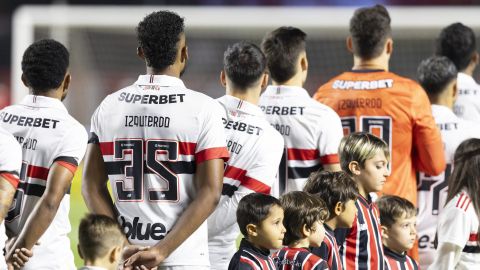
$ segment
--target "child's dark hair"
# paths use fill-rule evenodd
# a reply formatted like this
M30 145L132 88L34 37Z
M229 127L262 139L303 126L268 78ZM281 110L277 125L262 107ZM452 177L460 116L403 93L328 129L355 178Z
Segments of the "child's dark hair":
M406 199L402 198L398 196L389 195L385 195L380 198L376 201L380 214L381 225L389 228L400 218L405 215L406 219L414 216L417 214L417 210L415 206L411 202Z
M320 198L326 203L330 214L327 220L334 218L335 213L334 208L338 202L342 203L343 205L350 200L356 200L359 193L357 183L346 173L342 171L337 172L321 171L319 172L311 173L303 190Z
M260 193L252 193L243 197L240 201L237 208L236 214L237 218L237 222L239 226L241 232L246 238L248 235L246 228L248 224L259 225L262 221L266 219L269 214L271 207L274 205L281 207L281 203L277 198L267 195Z
M480 216L480 174L479 170L480 166L480 139L473 138L463 141L458 147L454 155L454 170L448 180L448 188L447 203L451 200L464 189L466 190L471 200L477 216ZM477 241L480 245L480 226L477 235Z
M293 191L281 196L280 201L284 210L284 221L283 221L286 231L283 241L283 245L289 245L304 238L302 231L304 224L307 229L313 229L314 223L317 221L325 221L329 214L327 207L325 202L311 194L300 191Z
M83 259L91 261L104 257L111 248L115 246L123 245L124 237L118 223L110 217L104 215L88 214L81 220L79 227L79 249L82 255Z

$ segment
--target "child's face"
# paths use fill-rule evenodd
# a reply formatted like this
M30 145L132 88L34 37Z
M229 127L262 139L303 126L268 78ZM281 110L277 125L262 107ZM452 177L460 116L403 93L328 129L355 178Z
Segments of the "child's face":
M274 205L270 208L268 217L262 221L257 228L257 234L252 240L257 245L263 248L272 249L278 249L282 247L282 243L286 230L283 224L284 212L282 208L277 205Z
M405 214L400 218L398 218L394 224L385 230L384 235L384 242L387 247L394 251L398 253L402 253L412 248L416 239L416 216L408 217L408 219Z
M343 206L344 210L338 215L338 221L339 219L338 226L340 228L351 228L357 214L357 209L355 205L355 201L354 200L350 200L343 204Z
M312 228L310 230L310 234L308 238L310 247L320 247L324 239L325 235L325 230L323 224L324 223L320 221L316 221L312 226Z
M363 168L360 168L360 172L357 177L359 184L360 188L366 193L377 192L381 191L386 181L386 177L389 176L388 161L383 151L379 151L373 158L366 160Z

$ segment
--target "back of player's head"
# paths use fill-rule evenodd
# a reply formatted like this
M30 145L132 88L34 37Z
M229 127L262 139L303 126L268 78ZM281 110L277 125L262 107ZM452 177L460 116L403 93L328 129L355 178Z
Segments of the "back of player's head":
M236 214L237 218L237 222L239 226L241 233L246 237L248 237L247 228L248 224L260 225L260 223L268 217L271 207L275 205L281 207L280 201L276 198L269 195L258 193L252 193L243 197L240 201L238 205Z
M304 225L308 230L313 229L315 222L319 221L323 222L327 219L329 214L328 209L324 201L314 195L300 191L293 191L281 196L280 201L284 210L284 221L283 221L286 231L283 241L283 245L289 245L303 238L304 238L303 231Z
M458 70L461 71L465 69L469 64L476 51L476 39L475 34L472 29L466 26L461 23L455 23L448 26L442 30L437 40L436 45L436 54L439 55L445 56L452 60Z
M382 226L389 228L394 224L401 218L410 218L416 216L417 210L415 206L408 200L398 196L388 195L384 195L376 201L380 214L380 218Z
M350 33L351 35L354 54L364 59L370 59L380 56L388 38L391 37L391 28L390 24L391 20L388 12L384 6L380 5L374 5L376 6L357 9L350 21Z
M91 214L87 214L81 221L79 227L79 250L84 260L94 261L98 259L104 258L113 247L123 246L124 236L117 222L108 216Z
M52 39L45 39L34 42L27 48L23 55L21 66L22 66L23 78L24 81L27 86L32 89L34 94L37 94L56 89L60 87L63 82L69 66L69 52L61 43Z
M342 203L344 206L350 200L356 200L359 193L357 183L346 173L342 171L336 172L322 171L313 173L309 176L308 180L303 190L320 198L325 202L330 214L329 219L335 215L335 208L338 202Z
M139 45L142 50L148 66L160 71L175 63L176 57L177 57L178 43L184 30L184 19L174 12L168 11L157 11L146 16L138 25L136 29L137 33L137 37Z
M361 167L364 167L367 160L374 158L377 153L383 152L386 158L388 159L390 155L389 148L386 142L381 139L370 133L362 132L355 132L357 133L352 133L342 138L339 148L340 163L342 170L350 174L351 174L349 164L354 161L358 162Z
M266 69L266 58L260 49L254 44L243 42L230 45L225 52L223 61L225 74L234 85L241 90L245 90L259 82Z
M307 35L300 29L293 27L281 27L267 34L263 40L262 45L262 49L267 58L268 69L273 80L278 83L282 83L287 81L297 73L297 62L301 52L305 52L306 40Z
M451 82L457 78L457 70L455 66L452 61L448 58L444 56L433 56L421 62L418 68L417 73L418 78L419 82L422 86L429 96L436 96L442 93Z

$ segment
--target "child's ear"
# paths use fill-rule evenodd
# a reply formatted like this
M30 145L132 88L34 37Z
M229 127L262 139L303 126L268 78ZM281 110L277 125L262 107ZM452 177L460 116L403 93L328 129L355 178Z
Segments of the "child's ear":
M302 233L304 237L309 237L312 231L310 227L310 229L308 228L307 227L305 223L302 227Z
M348 165L348 167L351 173L356 176L360 175L361 171L360 172L361 167L360 169L360 164L356 161L351 161Z
M84 259L83 255L81 251L80 246L81 245L77 244L77 250L79 255L82 260Z
M116 246L110 251L109 255L109 259L110 263L116 263L120 261L122 249L122 246Z
M342 202L337 202L334 208L334 213L337 217L338 216L343 212L344 208L344 206Z
M388 229L387 227L382 225L381 228L381 232L383 240L384 239L388 239Z
M246 226L246 230L249 237L250 236L256 237L258 234L257 229L257 225L253 224L252 225L251 223Z

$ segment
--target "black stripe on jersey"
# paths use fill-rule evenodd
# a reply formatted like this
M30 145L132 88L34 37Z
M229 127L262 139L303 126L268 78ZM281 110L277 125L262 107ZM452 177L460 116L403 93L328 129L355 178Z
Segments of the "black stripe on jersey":
M463 250L463 252L468 253L480 253L480 246L465 246Z
M227 197L232 197L234 194L238 189L238 187L236 186L224 183L223 184L222 191L222 195L229 196Z
M25 195L40 197L42 197L45 191L46 187L46 186L41 185L37 184L22 182L20 182L18 188L16 189L21 189L23 190ZM71 188L69 187L66 193L66 194L70 194L70 190Z
M310 253L306 252L301 252L298 254L297 255L295 259L296 262L300 263L300 265L303 265L305 261Z
M358 226L357 228L357 232L358 234L358 230L360 235L358 239L359 243L357 243L359 247L357 248L359 249L357 253L358 261L358 269L368 269L368 264L369 260L368 255L370 249L368 245L368 228L365 230L361 230L360 226ZM362 226L368 226L368 225L362 212L361 209L358 209L357 215L358 223L361 224L365 224ZM357 201L361 204L363 203L362 199L360 197ZM357 206L362 209L362 204ZM367 213L368 215L368 211L367 209ZM376 254L372 254L372 256L374 255Z
M5 173L11 174L16 176L19 177L19 173L16 171L0 171L0 174Z
M289 179L293 179L308 178L312 172L315 172L319 170L319 169L323 167L319 164L309 167L288 167L288 177Z
M376 220L372 220L376 217L375 216L373 212L375 211L374 207L370 207L372 208L368 208L368 210L370 217L370 221L374 230L374 234L375 234L372 239L372 241L375 241L376 243L378 255L381 257L377 259L380 261L378 262L383 262L385 258L381 251L383 248L380 236L381 234L378 229L379 229L380 224L378 227L374 224L376 224ZM374 238L376 238L378 239L376 242ZM377 256L374 254L372 254L372 256ZM371 218L372 216L373 218L373 219Z
M67 162L73 165L78 166L78 163L76 159L72 157L66 156L62 156L55 158L56 159L52 162L61 161Z
M88 143L99 144L99 139L97 135L93 132L90 132L90 136L88 140Z
M196 169L195 161L178 161L174 162L162 161L163 166L164 165L175 174L194 174ZM131 166L131 161L111 161L105 162L106 170L108 175L124 174L126 166ZM147 167L144 161L144 173L149 174L154 174L154 172Z

